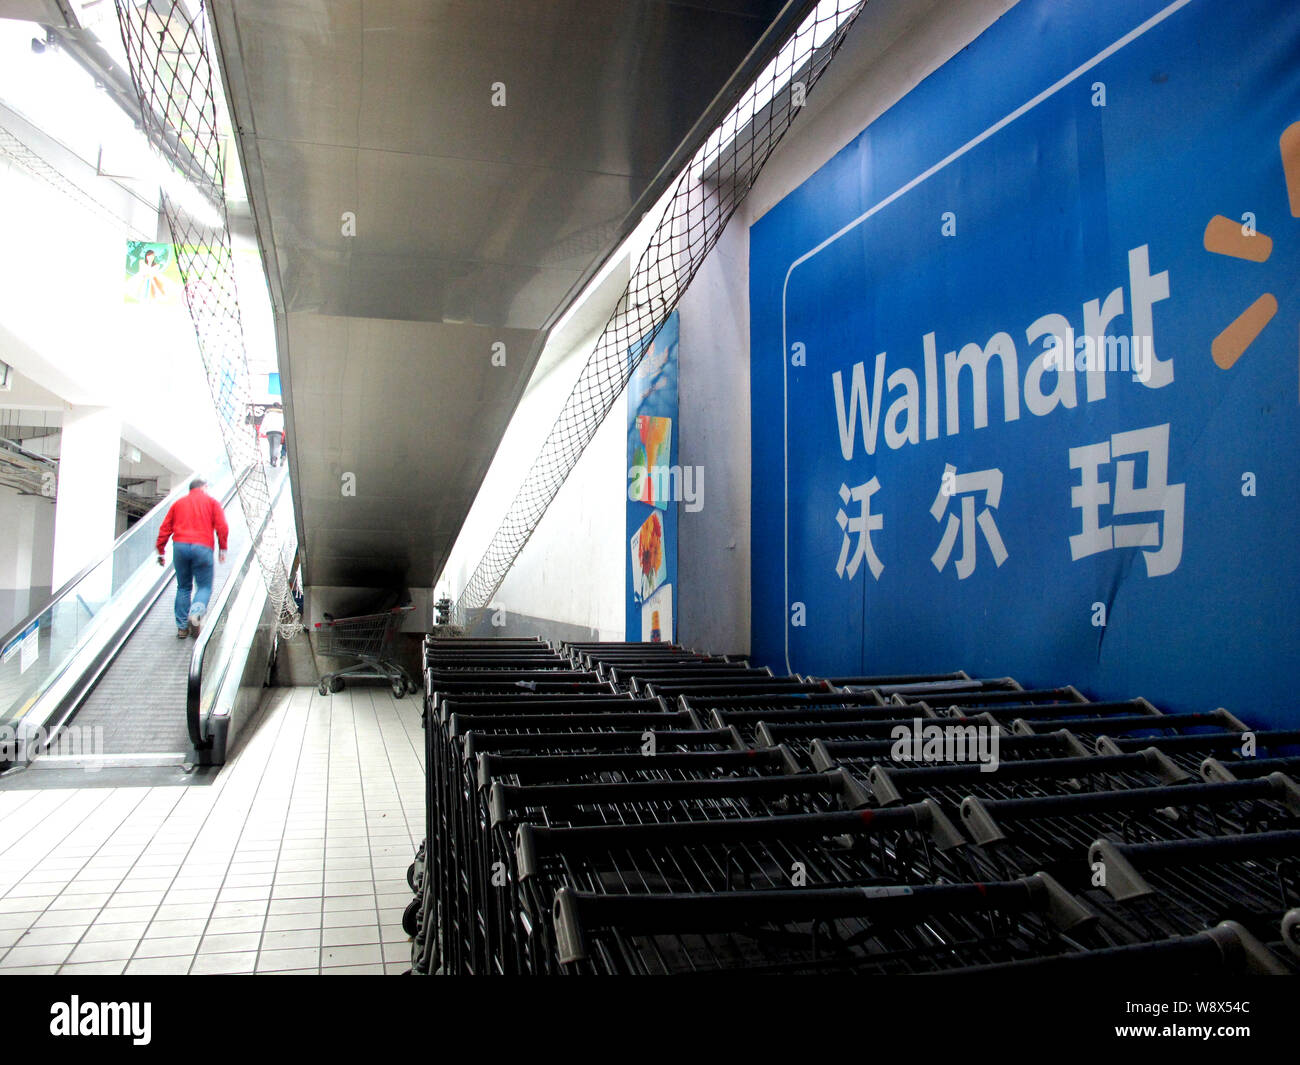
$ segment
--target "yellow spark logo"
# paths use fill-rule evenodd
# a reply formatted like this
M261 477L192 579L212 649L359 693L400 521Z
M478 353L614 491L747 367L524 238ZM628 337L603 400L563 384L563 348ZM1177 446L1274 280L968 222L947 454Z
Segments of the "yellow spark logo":
M1277 298L1266 291L1215 337L1211 346L1212 359L1221 370L1230 369L1273 318L1278 310ZM1253 224L1237 222L1217 214L1207 224L1203 240L1206 251L1256 263L1266 262L1272 253L1273 243L1269 237L1255 230ZM1300 218L1300 121L1289 126L1280 136L1279 146L1292 217Z

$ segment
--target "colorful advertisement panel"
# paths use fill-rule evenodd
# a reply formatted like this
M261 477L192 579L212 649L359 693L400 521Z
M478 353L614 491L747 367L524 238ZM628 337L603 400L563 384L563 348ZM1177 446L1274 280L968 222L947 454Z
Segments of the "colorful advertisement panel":
M677 505L681 490L676 425L678 417L678 315L674 312L652 341L628 384L627 479L627 525L629 569L627 583L626 640L631 641L672 642L675 637L675 591L677 580ZM630 352L634 358L644 346L644 341Z
M159 306L179 306L183 304L183 284L174 248L172 244L127 241L125 265L125 301L129 304L141 304Z

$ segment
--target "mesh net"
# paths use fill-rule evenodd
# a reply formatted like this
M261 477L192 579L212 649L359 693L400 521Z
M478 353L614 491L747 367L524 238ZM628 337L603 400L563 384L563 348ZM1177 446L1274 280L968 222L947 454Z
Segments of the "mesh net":
M502 521L456 603L457 620L465 621L469 611L487 606L549 506L724 229L836 52L867 0L822 0L808 5L810 11L685 167L650 241L590 357Z
M269 515L270 492L254 428L246 420L250 407L251 391L226 208L224 160L217 119L206 4L197 4L194 17L172 0L115 0L118 24L147 134L175 175L162 189L163 210L171 233L188 308L230 466L236 472L238 496L282 636L289 638L302 627L289 594L288 574L274 517Z

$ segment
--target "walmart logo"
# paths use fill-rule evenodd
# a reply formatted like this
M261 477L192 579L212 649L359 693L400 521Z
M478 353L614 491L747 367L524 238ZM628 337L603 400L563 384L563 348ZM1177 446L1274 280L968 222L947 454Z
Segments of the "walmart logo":
M1278 312L1278 301L1272 293L1264 292L1215 337L1211 345L1211 356L1219 369L1228 370L1233 366ZM1206 227L1203 240L1204 246L1210 252L1256 263L1265 263L1271 255L1274 243L1271 238L1255 229L1253 216L1247 214L1240 223L1219 214L1211 218ZM1292 216L1300 219L1300 121L1291 125L1282 133L1279 143L1283 171Z

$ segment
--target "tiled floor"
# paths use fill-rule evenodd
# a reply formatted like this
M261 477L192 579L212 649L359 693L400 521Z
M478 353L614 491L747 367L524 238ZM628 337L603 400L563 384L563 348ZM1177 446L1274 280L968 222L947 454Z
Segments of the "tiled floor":
M422 733L416 699L395 700L385 688L358 687L326 698L309 688L269 689L258 720L244 736L238 752L211 787L97 788L0 792L0 973L400 973L409 967L409 940L401 928L401 913L411 898L404 874L423 831Z

